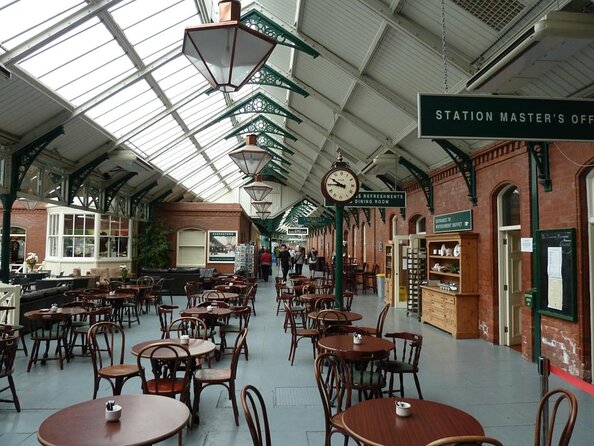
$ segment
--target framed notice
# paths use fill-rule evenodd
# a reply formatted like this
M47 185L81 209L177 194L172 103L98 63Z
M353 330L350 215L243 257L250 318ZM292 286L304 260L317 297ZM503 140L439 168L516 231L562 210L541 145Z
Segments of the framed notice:
M208 263L235 263L235 250L237 243L237 231L208 231Z
M575 239L575 228L567 229L541 230L537 232L538 252L538 259L540 272L539 313L572 321L577 321L576 266Z

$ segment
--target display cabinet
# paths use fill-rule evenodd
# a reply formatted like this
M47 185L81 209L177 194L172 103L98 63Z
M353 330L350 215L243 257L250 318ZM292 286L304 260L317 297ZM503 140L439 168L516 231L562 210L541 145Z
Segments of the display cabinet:
M422 287L422 321L433 325L450 333L457 338L478 338L478 275L477 270L478 254L478 234L467 232L430 235L426 237L427 243L427 285Z
M395 306L394 282L394 244L392 241L388 241L385 245L385 303L391 306Z

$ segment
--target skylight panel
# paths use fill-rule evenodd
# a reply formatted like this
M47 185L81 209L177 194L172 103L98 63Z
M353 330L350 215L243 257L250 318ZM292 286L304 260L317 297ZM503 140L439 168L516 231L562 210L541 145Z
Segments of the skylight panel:
M187 181L188 176L191 174L198 174L199 172L202 177L201 169L207 169L212 170L209 168L204 166L205 164L204 158L200 156L197 156L185 162L174 169L170 172L170 176L179 181Z
M217 91L208 95L204 94L189 103L178 109L178 113L190 129L196 128L209 122L226 108L226 105L223 94Z
M209 190L213 186L217 185L222 188L226 186L221 182L219 176L217 175L209 168L208 170L210 171L208 174L204 171L207 169L201 169L200 174L200 178L205 178L197 183L197 185L194 181L195 186L191 190L201 196L202 196L204 192ZM208 175L208 177L205 176Z
M221 140L211 147L209 147L206 151L207 156L212 160L215 160L221 158L221 156L226 155L237 145L237 141L233 139L225 140Z
M154 79L156 79L162 89L173 104L182 98L187 96L194 91L205 89L208 84L206 80L189 62L185 57L178 57L156 70L152 74Z
M117 94L87 112L88 115L115 135L119 137L139 126L143 122L165 109L163 104L146 82L142 80L117 93Z
M233 127L231 122L228 118L221 121L210 126L206 129L199 133L195 135L198 141L203 148L207 148L207 147L223 137L223 136L231 131Z
M177 46L181 47L185 27L200 22L194 2L185 0L169 1L162 1L156 2L135 2L113 11L112 15L120 26L140 57L147 63L151 62L169 50Z
M166 172L167 172L173 168L178 164L183 164L186 160L192 156L196 156L196 148L190 140L186 139L181 143L165 151L150 161Z
M70 15L82 6L89 7L85 1L77 0L43 1L43 7L40 7L39 0L20 0L0 10L0 41L5 48L11 49L28 39L38 34L43 30L52 26L64 18Z
M176 138L182 135L183 131L174 118L170 115L168 115L142 132L130 139L135 145L141 148L144 154L148 157L154 154L160 149L168 144Z

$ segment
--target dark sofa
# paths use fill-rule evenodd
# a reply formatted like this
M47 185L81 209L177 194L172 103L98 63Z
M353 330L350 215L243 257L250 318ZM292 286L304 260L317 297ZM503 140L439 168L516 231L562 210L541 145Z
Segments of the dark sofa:
M20 300L20 317L19 324L25 326L23 332L28 334L29 326L27 319L23 316L26 312L43 308L50 308L53 303L60 305L64 304L64 292L70 290L70 286L66 285L29 292L22 294Z
M205 283L206 289L215 275L216 275L216 269L212 268L201 268L197 267L195 268L141 268L140 275L145 275L154 277L165 278L167 282L164 287L174 295L185 295L184 286L187 282L201 280Z

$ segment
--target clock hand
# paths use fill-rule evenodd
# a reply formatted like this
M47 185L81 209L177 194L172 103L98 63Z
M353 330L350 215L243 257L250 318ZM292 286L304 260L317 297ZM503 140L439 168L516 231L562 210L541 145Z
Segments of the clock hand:
M338 180L332 179L330 180L334 182L333 186L334 185L338 186L342 188L346 188L346 185L337 181Z

